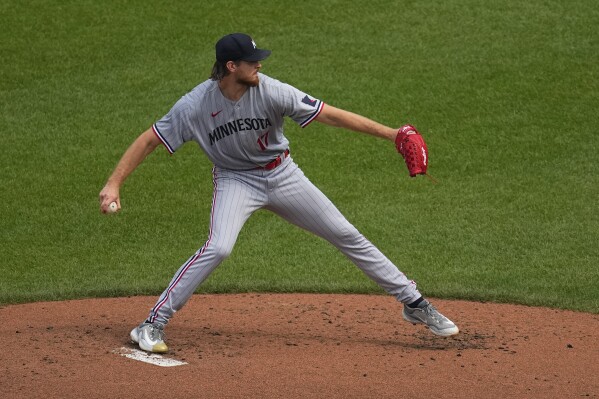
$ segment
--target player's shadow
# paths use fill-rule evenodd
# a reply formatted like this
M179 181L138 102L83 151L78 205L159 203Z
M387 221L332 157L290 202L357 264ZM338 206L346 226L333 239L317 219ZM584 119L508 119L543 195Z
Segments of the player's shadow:
M489 348L488 344L495 336L465 330L461 331L458 335L447 337L436 336L424 327L420 327L412 333L404 332L398 334L391 338L368 337L360 334L352 335L349 331L342 336L326 335L317 332L309 333L305 332L299 333L292 330L284 333L265 330L258 330L203 328L198 331L184 326L181 332L181 325L175 334L190 338L191 342L201 342L204 347L209 346L211 342L218 348L226 347L243 349L243 347L256 345L257 342L267 342L272 345L298 346L316 344L329 346L349 344L368 347L376 346L385 347L396 347L419 350L461 350L472 349L481 350Z

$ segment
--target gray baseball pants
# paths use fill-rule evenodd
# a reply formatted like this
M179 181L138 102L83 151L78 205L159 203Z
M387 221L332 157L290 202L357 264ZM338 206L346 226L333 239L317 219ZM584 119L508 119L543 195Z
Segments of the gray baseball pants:
M148 321L166 324L176 311L182 308L198 287L222 261L230 255L241 229L252 213L261 208L272 211L286 220L325 239L336 247L366 274L371 279L400 302L407 303L413 302L421 296L414 282L410 280L351 224L322 192L307 179L301 170L293 161L291 157L287 157L282 164L270 171L261 169L245 171L235 171L214 167L213 173L214 189L209 236L203 247L181 266L151 311Z

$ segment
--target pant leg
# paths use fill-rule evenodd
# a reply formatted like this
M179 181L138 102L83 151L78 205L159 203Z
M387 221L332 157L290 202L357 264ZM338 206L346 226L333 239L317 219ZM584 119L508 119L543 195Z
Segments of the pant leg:
M214 171L214 188L209 235L205 244L181 266L150 312L149 321L166 324L176 311L180 310L193 294L199 285L215 270L218 265L230 255L241 229L251 214L261 206L263 202L259 192L248 183L235 178L232 174L225 171Z
M330 200L315 186L307 179L297 165L293 168L288 168L289 174L276 183L276 187L270 196L267 208L292 223L325 239L335 246L371 279L400 302L408 303L417 299L421 296L416 287L415 282L410 280L377 248L368 240L347 220Z

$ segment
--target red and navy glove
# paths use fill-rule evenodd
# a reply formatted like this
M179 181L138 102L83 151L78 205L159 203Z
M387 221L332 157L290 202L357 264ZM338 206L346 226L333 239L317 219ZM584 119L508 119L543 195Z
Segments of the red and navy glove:
M399 129L395 141L396 150L401 154L404 159L409 172L410 176L414 177L419 174L426 175L428 160L428 150L425 142L423 138L413 125L404 125Z

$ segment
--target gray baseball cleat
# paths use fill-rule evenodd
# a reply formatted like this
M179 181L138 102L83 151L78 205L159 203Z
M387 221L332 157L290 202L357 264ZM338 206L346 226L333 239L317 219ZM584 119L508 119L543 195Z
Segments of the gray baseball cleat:
M457 334L459 331L458 327L450 320L437 311L435 307L427 301L423 301L417 308L411 308L404 304L404 308L402 314L405 320L414 324L425 324L434 334L445 337Z
M167 353L168 348L164 341L165 336L164 331L164 326L159 323L145 323L145 322L131 330L130 337L133 342L138 344L141 349L149 352L160 353Z

